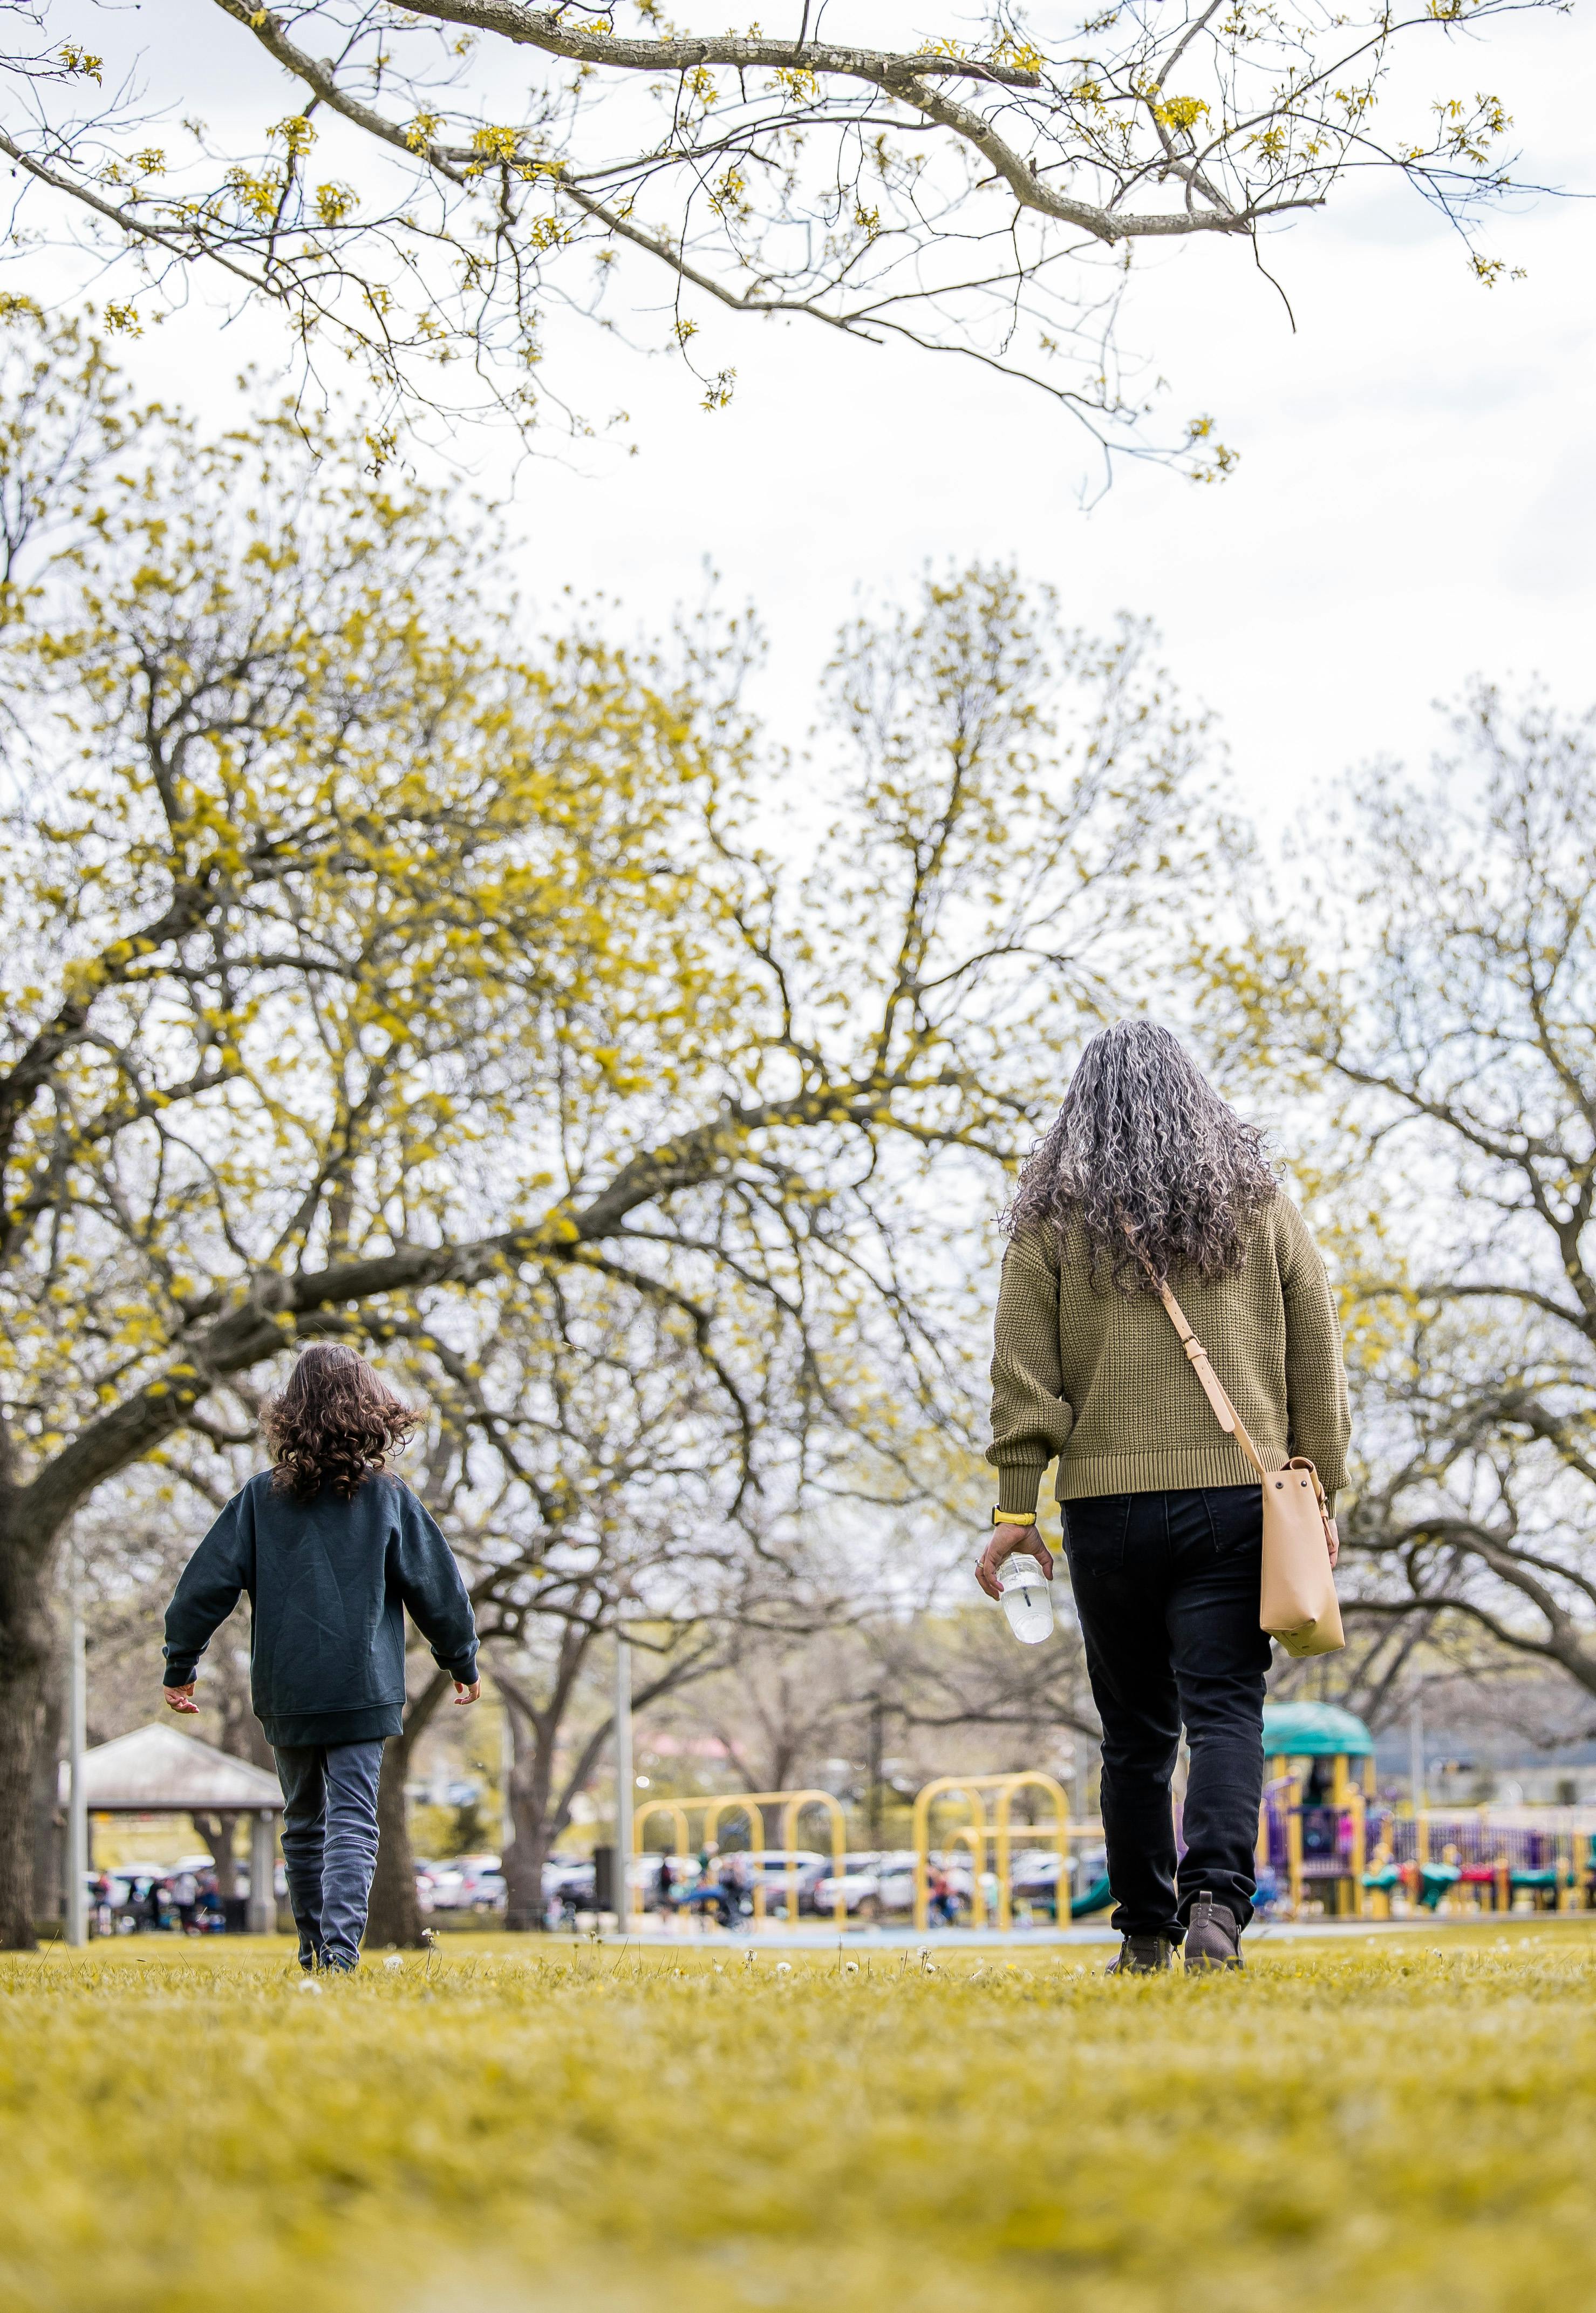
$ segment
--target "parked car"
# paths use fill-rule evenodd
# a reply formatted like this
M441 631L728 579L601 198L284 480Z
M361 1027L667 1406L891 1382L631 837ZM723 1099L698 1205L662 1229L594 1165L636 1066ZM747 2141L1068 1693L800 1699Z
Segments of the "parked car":
M135 1864L118 1867L106 1875L110 1884L110 1920L111 1931L120 1935L171 1927L176 1920L168 1898L172 1868L161 1865Z
M634 1859L630 1871L630 1886L636 1908L649 1911L657 1904L662 1863L670 1862L673 1897L694 1886L698 1877L698 1862L695 1855L672 1854L668 1857L658 1851L650 1851Z
M578 1913L593 1911L595 1896L595 1869L591 1860L582 1861L555 1858L545 1862L542 1876L542 1891L547 1917L551 1924L572 1921Z
M1071 1851L1071 1895L1073 1903L1077 1903L1088 1894L1096 1893L1100 1912L1107 1907L1108 1886L1107 1849L1101 1841L1089 1847L1073 1846Z
M789 1864L796 1885L796 1909L800 1915L813 1909L812 1897L814 1887L829 1870L831 1860L817 1851L765 1850L733 1851L743 1869L747 1891L751 1899L756 1888L763 1889L765 1916L785 1918L790 1882ZM711 1878L718 1876L715 1864L711 1865Z
M814 1885L811 1907L824 1914L839 1894L848 1915L866 1922L912 1912L914 1906L916 1855L913 1850L851 1853L846 1859L847 1869L839 1880L825 1875ZM1059 1858L1054 1851L1039 1849L1015 1850L1011 1858L1011 1898L1052 1906L1056 1897ZM934 1859L961 1909L969 1905L973 1889L973 1874L968 1850L960 1846ZM984 1878L988 1908L995 1900L996 1877L989 1869ZM1083 1882L1073 1860L1072 1871L1080 1886L1098 1876L1094 1868Z
M498 1855L469 1855L428 1866L431 1907L437 1912L469 1912L486 1913L505 1907L506 1887Z
M827 1871L817 1880L811 1893L812 1909L820 1913L829 1913L839 1895L848 1914L864 1921L878 1920L890 1913L911 1911L914 1900L915 1851L857 1851L845 1857L846 1870L839 1879Z
M100 1933L133 1933L139 1922L133 1906L141 1876L133 1865L109 1868L103 1874L89 1873L90 1901L99 1915Z
M1059 1916L1060 1860L1056 1850L1038 1847L1015 1851L1011 1857L1011 1896L1015 1903L1023 1902L1041 1907L1050 1917ZM1106 1873L1106 1851L1101 1844L1089 1849L1072 1848L1068 1869L1068 1895L1071 1903L1101 1882Z
M1013 1851L1011 1856L1010 1880L1011 1898L1052 1905L1056 1901L1062 1861L1056 1849L1032 1848Z

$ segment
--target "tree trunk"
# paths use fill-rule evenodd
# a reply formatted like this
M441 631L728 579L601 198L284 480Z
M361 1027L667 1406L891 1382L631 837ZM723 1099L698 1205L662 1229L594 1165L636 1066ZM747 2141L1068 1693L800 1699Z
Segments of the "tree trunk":
M423 1922L417 1888L413 1855L408 1836L405 1789L408 1771L409 1744L404 1735L388 1739L384 1746L378 1798L379 1851L371 1895L365 1939L367 1948L418 1948L424 1945Z
M210 1815L192 1815L190 1819L198 1840L210 1851L215 1869L218 1896L225 1901L238 1895L238 1860L236 1851L236 1827L240 1817L236 1812L230 1811Z
M545 1920L541 1877L554 1843L569 1822L573 1799L587 1787L598 1759L611 1738L612 1721L605 1721L591 1732L570 1767L563 1790L555 1796L555 1763L563 1715L586 1641L570 1655L571 1677L560 1681L544 1709L535 1710L522 1687L495 1672L498 1686L509 1707L513 1742L510 1799L513 1838L503 1865L507 1892L506 1927L512 1930L540 1929Z
M48 1559L22 1547L20 1536L4 1531L4 1512L0 1510L0 1949L31 1949L36 1945L34 1870L36 1775L45 1684L53 1637L47 1592Z
M66 1817L59 1796L61 1767L66 1745L66 1698L64 1692L61 1649L53 1646L41 1686L33 1779L33 1907L36 1922L47 1920L63 1921L66 1910L68 1856Z
M367 1948L421 1948L425 1939L417 1887L413 1853L409 1841L405 1790L413 1747L452 1681L447 1673L437 1671L419 1695L406 1709L403 1732L384 1745L378 1799L379 1851L372 1890L365 1939Z
M513 1837L502 1864L506 1885L505 1929L515 1932L539 1930L544 1924L543 1872L558 1830L548 1804L548 1779L534 1772L524 1776L512 1772L510 1809ZM516 1751L522 1749L519 1728Z
M541 1709L521 1684L495 1667L494 1676L513 1731L509 1805L513 1838L501 1865L506 1884L506 1930L513 1931L539 1930L545 1924L543 1871L569 1807L557 1807L553 1793L554 1763L562 1720L590 1641L592 1634L574 1625L561 1634L555 1679Z
M601 1755L613 1737L613 1719L607 1719L592 1730L569 1764L562 1791L556 1797L555 1766L564 1719L597 1631L592 1626L567 1623L560 1639L554 1675L540 1704L519 1679L504 1672L495 1661L492 1675L508 1712L513 1737L510 1809L513 1837L502 1863L507 1893L506 1928L522 1930L543 1926L542 1873L556 1841L569 1822L573 1799L588 1786ZM662 1693L708 1667L714 1656L707 1648L680 1660L633 1693L634 1714Z
M248 1669L225 1659L229 1650L213 1640L211 1651L217 1658L214 1682L219 1691L209 1699L220 1706L221 1724L215 1739L219 1749L271 1772L275 1772L275 1755L252 1705ZM223 1625L223 1634L230 1626Z

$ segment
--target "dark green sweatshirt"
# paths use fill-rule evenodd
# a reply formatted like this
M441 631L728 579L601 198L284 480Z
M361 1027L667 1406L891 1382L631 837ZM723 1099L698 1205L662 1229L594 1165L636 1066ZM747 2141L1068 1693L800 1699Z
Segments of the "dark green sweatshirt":
M252 1605L251 1688L254 1708L273 1746L324 1746L398 1735L406 1694L404 1612L407 1607L441 1667L466 1684L477 1677L475 1618L457 1563L441 1531L416 1497L394 1476L374 1475L347 1501L325 1488L309 1501L276 1490L269 1472L259 1473L228 1503L183 1572L166 1614L166 1684L186 1684L215 1631L246 1593Z

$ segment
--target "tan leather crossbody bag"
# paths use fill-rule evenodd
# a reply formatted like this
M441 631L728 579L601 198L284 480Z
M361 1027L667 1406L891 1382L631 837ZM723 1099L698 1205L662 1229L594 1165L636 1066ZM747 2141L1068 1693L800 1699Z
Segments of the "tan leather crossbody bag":
M1222 1429L1235 1438L1258 1472L1262 1488L1262 1568L1259 1624L1290 1656L1299 1658L1341 1650L1346 1644L1329 1555L1329 1516L1319 1474L1311 1460L1295 1456L1277 1471L1268 1471L1167 1283L1158 1283L1161 1297Z

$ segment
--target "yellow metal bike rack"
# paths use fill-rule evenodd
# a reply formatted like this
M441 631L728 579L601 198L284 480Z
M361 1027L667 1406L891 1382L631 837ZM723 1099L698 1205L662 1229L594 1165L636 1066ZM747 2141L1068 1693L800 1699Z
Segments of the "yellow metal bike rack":
M672 1827L677 1844L675 1851L682 1854L688 1851L689 1833L687 1809L672 1800L650 1801L635 1811L633 1834L635 1857L644 1853L643 1832L645 1823L654 1814L668 1814L672 1819Z
M985 1893L981 1883L984 1876L986 1832L969 1825L960 1827L954 1834L953 1844L964 1844L970 1851L972 1873L971 1908L973 1927L984 1930L988 1922Z
M1012 1924L1010 1864L1013 1833L1011 1812L1015 1793L1025 1789L1041 1789L1052 1798L1056 1812L1053 1824L1025 1826L1029 1839L1056 1841L1060 1859L1058 1905L1064 1905L1070 1839L1088 1827L1071 1822L1066 1795L1057 1779L1038 1770L982 1775L941 1777L925 1785L916 1796L914 1811L915 1878L915 1923L916 1933L928 1929L929 1825L932 1807L940 1798L953 1795L966 1803L975 1820L956 1834L956 1842L969 1846L974 1868L973 1914L978 1927L987 1925L985 1898L979 1884L985 1869L987 1841L996 1842L997 1930L1006 1931ZM995 1820L988 1825L982 1792L995 1792Z
M643 1855L645 1825L655 1813L670 1815L680 1853L690 1853L689 1811L703 1812L702 1844L716 1843L721 1818L728 1813L742 1813L752 1831L757 1827L753 1809L781 1806L781 1843L789 1859L785 1871L787 1920L797 1924L797 1867L793 1860L799 1815L809 1807L823 1806L830 1816L833 1877L840 1881L846 1866L846 1819L841 1803L829 1792L813 1788L671 1800L651 1801L635 1812L633 1834L634 1856ZM847 1924L846 1906L839 1892L834 1899L833 1922L840 1929ZM753 1891L756 1919L765 1918L765 1893L762 1882Z

